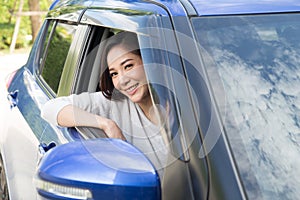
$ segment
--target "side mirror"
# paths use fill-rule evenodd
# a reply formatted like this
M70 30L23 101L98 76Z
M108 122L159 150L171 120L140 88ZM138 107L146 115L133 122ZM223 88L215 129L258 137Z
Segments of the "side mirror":
M148 159L137 149L131 145L123 141L115 139L102 138L100 139L75 141L57 146L48 151L44 156L39 164L36 176L36 187L39 195L47 199L161 199L161 195L160 182L158 174Z

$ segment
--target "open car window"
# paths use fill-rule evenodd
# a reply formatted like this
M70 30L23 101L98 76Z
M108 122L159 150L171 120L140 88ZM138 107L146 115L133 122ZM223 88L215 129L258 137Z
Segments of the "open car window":
M188 156L185 155L187 146L186 143L181 120L182 116L181 115L187 111L183 111L179 104L184 99L178 100L179 93L174 89L172 73L169 73L171 67L165 68L164 66L170 66L168 52L161 50L148 48L147 41L152 40L151 36L141 35L137 34L143 61L145 60L144 65L150 93L153 104L153 112L159 120L158 128L156 132L147 136L146 143L149 143L154 153L158 153L165 154L164 150L169 149L174 159L188 160ZM94 27L91 33L85 56L77 78L76 86L74 93L91 92L100 92L99 84L101 71L101 56L105 40L113 35L123 31L101 27ZM106 137L103 131L95 128L76 127L85 139L101 137ZM138 138L133 138L128 142L139 143ZM136 123L128 118L128 123ZM178 63L173 66L177 66L180 65L180 60L178 60ZM143 128L147 129L147 125ZM133 116L129 118L135 118Z

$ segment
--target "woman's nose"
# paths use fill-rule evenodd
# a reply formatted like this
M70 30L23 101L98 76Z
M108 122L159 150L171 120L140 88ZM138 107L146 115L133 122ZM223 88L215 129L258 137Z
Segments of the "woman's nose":
M125 74L120 74L119 79L119 85L121 86L125 86L130 82L130 78Z

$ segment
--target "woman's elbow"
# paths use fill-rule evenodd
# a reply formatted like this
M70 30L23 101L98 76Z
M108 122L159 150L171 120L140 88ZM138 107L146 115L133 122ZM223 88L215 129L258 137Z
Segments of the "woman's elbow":
M45 120L51 124L59 126L60 124L58 120L58 116L61 111L64 107L70 103L66 102L61 102L56 100L58 99L51 99L42 106L41 111L41 117Z

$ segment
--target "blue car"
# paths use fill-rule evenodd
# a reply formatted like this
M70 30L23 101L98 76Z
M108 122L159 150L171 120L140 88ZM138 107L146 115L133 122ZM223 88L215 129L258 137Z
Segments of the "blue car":
M7 82L7 103L1 106L1 114L6 121L1 121L0 156L0 199L77 199L223 199L298 199L300 195L300 7L299 1L242 0L238 1L224 0L207 1L203 0L157 0L149 1L137 0L111 1L85 0L57 0L52 4L29 56L27 63L16 71L11 73ZM119 32L131 32L137 35L147 80L151 85L151 93L154 105L158 105L168 99L168 109L172 111L172 116L163 120L160 134L165 137L164 144L170 149L166 155L167 163L160 169L141 149L127 141L109 138L99 129L87 127L63 127L48 123L41 116L41 111L45 103L54 98L75 94L99 92L100 59L105 39ZM133 123L129 118L127 123Z

